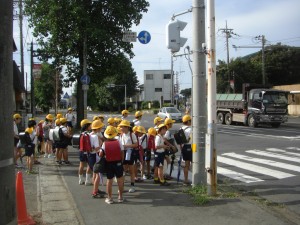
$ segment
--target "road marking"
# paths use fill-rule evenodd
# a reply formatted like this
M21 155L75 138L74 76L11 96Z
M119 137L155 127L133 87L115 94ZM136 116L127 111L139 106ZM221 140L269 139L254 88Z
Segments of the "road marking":
M222 156L218 156L217 158L218 162L220 162L229 165L241 168L245 170L247 170L261 174L262 174L274 177L278 179L281 179L295 176L295 175L267 168L260 166L255 165L253 164L247 163L240 161L227 158Z
M223 155L248 161L255 162L268 165L275 167L282 168L288 170L299 172L300 172L300 167L298 166L288 164L274 161L270 160L263 159L250 157L244 155L233 153L225 153L221 155Z
M291 157L284 155L273 153L266 152L258 150L249 150L245 152L249 153L263 156L265 156L273 158L282 159L287 161L291 161L294 162L299 163L299 159L294 157Z
M236 180L247 183L260 182L265 181L258 178L247 175L230 170L226 169L227 168L219 167L218 165L217 169L217 173L222 175L233 179Z
M294 150L300 150L300 148L296 147L288 147L285 149Z
M288 152L285 150L280 149L276 148L266 148L267 151L278 152L284 153L288 155L291 155L300 157L300 154L298 153Z

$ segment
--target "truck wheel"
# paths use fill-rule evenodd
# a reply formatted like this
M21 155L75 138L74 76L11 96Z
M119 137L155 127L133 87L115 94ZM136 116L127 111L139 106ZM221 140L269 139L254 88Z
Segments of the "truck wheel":
M231 125L232 121L232 117L230 113L226 113L225 118L225 124L227 125Z
M217 114L217 120L219 121L216 121L220 124L224 124L225 123L224 118L224 114L220 112Z
M254 116L252 115L254 114L250 114L248 117L248 125L251 127L257 127L258 124L257 123L255 120Z
M280 127L281 123L271 123L271 125L273 128L277 128Z

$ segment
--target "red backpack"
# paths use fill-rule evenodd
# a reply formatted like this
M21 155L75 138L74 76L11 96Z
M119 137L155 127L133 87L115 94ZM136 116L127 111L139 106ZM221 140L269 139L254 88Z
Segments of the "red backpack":
M116 161L120 161L122 160L121 151L120 145L118 140L114 140L112 141L106 141L104 142L105 146L105 156L107 161L109 162Z
M90 136L87 132L83 132L80 137L79 146L80 151L86 152L90 152L92 149L90 138Z
M155 147L155 136L149 135L148 140L148 149L151 150L155 151L156 150Z

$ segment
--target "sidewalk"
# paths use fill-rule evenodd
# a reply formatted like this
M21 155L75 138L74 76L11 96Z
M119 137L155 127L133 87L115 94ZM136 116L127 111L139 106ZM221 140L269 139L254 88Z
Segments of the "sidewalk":
M109 205L104 202L104 199L92 199L91 194L92 186L78 185L78 178L77 174L78 162L76 149L70 151L70 160L73 165L67 166L56 166L54 159L49 159L39 158L42 164L34 167L40 172L36 175L30 175L24 174L24 182L26 195L27 209L30 215L34 216L40 222L37 224L70 224L91 225L95 224L124 225L145 225L162 224L166 225L221 224L235 225L260 224L271 225L288 224L300 224L300 222L291 217L286 208L278 207L270 207L261 203L255 198L249 196L237 195L240 197L228 198L217 198L213 200L208 204L203 206L198 206L194 204L190 196L182 192L187 188L171 180L171 186L165 187L153 184L151 179L135 185L137 190L135 193L128 193L129 185L129 177L126 175L125 190L124 196L125 200L122 204L116 203ZM113 198L117 199L117 189L115 181L113 187ZM104 186L101 190L105 190Z

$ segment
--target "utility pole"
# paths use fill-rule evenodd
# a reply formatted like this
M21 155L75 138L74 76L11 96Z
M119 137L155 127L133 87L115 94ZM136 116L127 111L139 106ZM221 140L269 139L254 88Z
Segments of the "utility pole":
M6 0L4 1L0 1L0 71L0 116L1 114L0 123L0 176L0 188L1 192L0 197L0 216L1 224L9 225L13 225L17 224L16 202L15 175L14 154L12 150L13 148L13 125L12 121L13 109L13 97L14 93L13 86L13 13L13 0Z
M192 149L193 153L192 184L194 186L206 183L205 162L205 144L206 122L206 62L205 51L202 46L205 45L205 9L204 0L193 0L192 8L193 34L193 63L192 86Z
M228 28L227 26L227 22L226 20L226 24L225 28L222 28L218 30L221 31L225 34L226 42L227 58L227 65L228 79L227 77L228 81L228 90L230 93L230 74L229 65L230 61L229 52L229 38L233 37L231 36L234 35L238 35L234 33L233 33L233 29Z
M31 109L32 117L34 117L35 113L35 106L34 89L34 84L33 67L33 59L34 55L33 46L33 40L30 45L30 56L31 54L30 61L30 72L31 76L30 74L31 80Z
M87 35L85 34L83 46L83 74L86 75L87 75ZM82 85L83 95L83 102L84 114L84 118L87 118L87 95L88 85Z
M170 98L171 96L171 104L174 104L174 74L173 70L174 70L173 53L171 51L171 88L170 92L171 90L170 96L171 94Z
M58 111L58 99L59 85L58 86L59 82L58 83L59 79L59 70L57 67L55 75L55 115L57 115Z
M208 89L207 102L208 108L207 123L206 146L206 164L205 164L207 175L207 193L210 195L216 195L217 181L217 163L216 156L217 158L216 147L216 142L217 130L216 121L217 123L216 114L216 66L215 27L215 5L214 0L207 0L207 12L208 30L207 61L208 83L207 87Z
M239 46L233 45L233 48L237 49L238 48L261 48L262 54L262 84L265 85L266 83L265 65L265 48L266 42L265 35L258 35L260 36L256 36L255 39L260 40L262 45L260 46Z
M21 76L24 80L24 55L23 38L23 3L22 5L23 0L19 0L19 19L20 35L20 53L21 69ZM27 98L27 94L26 92L25 95L25 105L26 115L27 113L27 109L26 104ZM25 91L27 92L27 90Z

